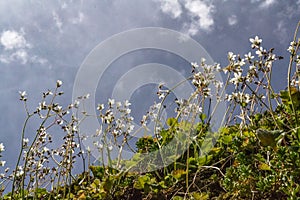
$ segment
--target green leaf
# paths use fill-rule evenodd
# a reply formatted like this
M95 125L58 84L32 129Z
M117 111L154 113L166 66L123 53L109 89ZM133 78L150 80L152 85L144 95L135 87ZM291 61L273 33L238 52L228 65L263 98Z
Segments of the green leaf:
M221 138L223 143L227 145L233 141L231 140L233 140L231 135L224 135L226 136L222 136L222 138Z
M183 197L177 196L175 196L171 199L174 200L183 200Z
M202 113L199 115L199 119L200 118L202 122L207 118L206 114Z
M145 184L147 184L147 182L150 182L150 177L147 175L142 176L138 177L137 183L136 181L134 184L134 188L139 189L141 190L145 188Z
M180 169L172 171L172 176L177 179L179 179L183 177L186 173L186 171L182 169Z
M104 177L105 173L105 169L101 166L91 166L89 167L92 172L93 176L96 178L100 178L100 179Z
M271 169L269 165L265 163L262 163L258 166L260 170L271 170Z
M167 121L167 125L170 127L174 127L177 123L178 125L177 119L175 118L168 118Z
M198 158L198 165L201 166L209 164L213 157L212 155L204 155L206 156L202 156Z
M262 129L258 129L257 131L256 129L257 136L259 140L261 145L265 147L269 146L274 147L276 146L276 141L277 137L279 137L282 132L283 134L283 132L279 130L271 131Z
M198 200L204 200L209 199L209 194L205 193L193 192L192 195L193 199Z

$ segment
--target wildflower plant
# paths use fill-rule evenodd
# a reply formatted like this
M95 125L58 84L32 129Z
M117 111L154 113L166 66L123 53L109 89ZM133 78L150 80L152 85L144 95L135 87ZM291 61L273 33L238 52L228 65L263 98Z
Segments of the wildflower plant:
M157 94L161 102L154 103L140 121L140 128L134 127L134 119L131 115L131 103L127 100L120 102L110 98L106 104L102 103L97 105L97 115L93 116L84 109L89 98L89 94L77 98L73 103L64 107L56 101L62 94L62 81L57 80L55 89L44 92L36 109L31 112L27 105L29 99L25 91L20 92L20 99L24 104L26 117L21 136L21 148L15 169L4 169L5 161L0 160L1 193L11 183L11 192L4 195L4 199L177 199L296 199L300 194L300 165L299 150L300 138L298 117L300 113L299 71L300 59L299 50L300 42L297 34L300 24L298 24L294 38L287 50L290 52L290 61L288 65L288 89L277 92L272 86L272 75L275 62L283 58L275 54L275 50L263 48L263 40L257 36L249 39L251 50L244 55L228 52L228 66L222 67L218 64L207 64L204 58L200 63L191 62L192 75L184 81L193 85L194 89L189 98L173 100L176 105L174 117L164 118L165 100L182 82L172 88L168 88L163 84L159 85ZM90 117L98 118L99 126L92 135L82 133L80 127ZM223 102L227 103L226 111L220 120L223 126L217 130L213 130L218 109ZM35 117L41 121L33 138L28 137L28 123ZM151 131L146 125L154 124L153 133L139 138L133 147L132 142L140 130L146 133ZM84 146L82 142L92 136L94 146ZM74 175L72 170L80 164L82 168L82 174ZM223 83L216 78L216 73L223 73L227 80ZM127 161L124 153L125 149L133 152L134 156ZM92 158L93 149L98 151L99 158ZM57 137L61 143L55 146L52 141ZM5 148L0 142L0 159Z

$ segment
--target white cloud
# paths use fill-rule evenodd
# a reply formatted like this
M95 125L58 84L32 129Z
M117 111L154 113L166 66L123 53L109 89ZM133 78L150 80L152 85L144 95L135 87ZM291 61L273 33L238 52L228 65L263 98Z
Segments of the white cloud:
M29 62L44 64L48 61L35 55L31 56L27 53L28 49L32 48L32 45L28 42L26 41L25 37L25 33L22 27L19 32L18 32L14 30L9 30L3 31L0 37L0 44L4 47L4 51L0 55L0 62L7 64L11 63L12 62L18 62L22 64L26 64Z
M276 3L276 0L263 0L261 4L258 6L261 8L269 8L271 6Z
M1 45L3 45L6 51L7 50L13 50L11 49L21 48L30 47L30 44L27 43L23 35L25 34L21 31L20 33L16 31L12 30L8 30L3 32L2 32L0 40Z
M23 49L19 49L21 50L18 50L14 53L11 55L11 58L14 60L19 61L23 64L26 64L28 61L28 53Z
M55 23L55 24L59 30L60 31L62 31L62 26L63 24L58 14L54 11L52 13L53 19Z
M10 54L4 54L0 55L0 61L4 63L8 64L12 62L20 62L22 64L26 64L28 61L29 57L27 52L23 49L20 49Z
M187 33L189 35L196 35L198 33L199 29L197 24L193 22L192 23L188 24L190 23L185 23L183 27L184 30L183 31Z
M160 1L156 0L158 2L160 2L160 9L165 13L169 15L173 18L180 18L183 12L183 8L187 11L187 15L189 18L190 22L183 25L183 28L188 34L193 35L197 34L200 30L209 31L213 28L214 22L213 17L212 15L214 10L214 6L208 1L192 0L180 0L182 1L174 0L164 0Z
M282 44L285 44L289 42L286 36L288 35L288 29L286 27L286 23L285 25L284 20L280 20L282 21L279 21L275 30L274 31L274 32L277 36L279 38L279 42Z
M67 6L66 2L63 2L61 5L61 9L66 9L68 5Z
M228 24L231 26L236 25L238 21L237 16L235 15L231 15L228 19Z
M20 63L24 65L28 63L34 63L44 65L49 62L47 61L49 60L40 57L36 55L30 56L27 51L23 49L20 49L16 51L11 53L5 53L0 55L0 62L7 64L14 62L16 62Z
M206 31L210 31L212 28L214 24L213 16L212 15L214 8L214 6L203 1L187 0L185 0L184 5L187 10L188 10L192 18L191 30L188 32L195 34L199 31L196 32L195 29L202 29Z
M84 20L85 16L82 12L79 12L77 17L74 18L70 20L72 24L79 24Z
M161 10L165 13L170 14L172 18L178 18L182 13L182 11L180 3L179 4L178 0L163 0L159 1L161 2Z

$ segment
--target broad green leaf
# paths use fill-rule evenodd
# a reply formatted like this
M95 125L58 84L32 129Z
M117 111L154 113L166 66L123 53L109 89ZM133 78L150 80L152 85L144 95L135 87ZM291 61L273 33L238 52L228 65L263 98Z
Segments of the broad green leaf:
M209 164L213 157L212 155L204 155L206 156L202 156L198 158L198 165L201 166Z
M224 135L226 136L222 136L222 138L221 138L223 143L227 145L232 142L232 136L230 135Z

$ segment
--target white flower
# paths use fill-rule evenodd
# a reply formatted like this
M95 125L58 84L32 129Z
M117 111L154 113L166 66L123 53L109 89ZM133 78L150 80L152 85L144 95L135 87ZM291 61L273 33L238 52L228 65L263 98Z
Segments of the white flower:
M125 111L126 114L130 114L131 113L131 109L127 108Z
M72 131L75 132L79 131L78 130L76 125L72 127Z
M231 95L226 94L225 99L227 99L227 101L231 101L233 99L233 95L229 94Z
M0 143L0 152L1 152L5 151L5 147L4 147L3 143Z
M288 49L286 50L292 54L294 54L295 50L295 45L296 47L297 43L293 41L289 43L291 44L290 45Z
M256 35L254 39L252 38L249 39L249 40L252 44L251 43L251 48L258 48L260 45L262 41L262 39L261 39L257 36Z
M245 94L245 99L246 97L245 102L246 103L248 104L251 100L250 96L247 92L247 94Z
M39 103L39 107L36 109L41 110L46 109L46 102L44 101L41 103Z
M85 99L89 99L90 95L89 93L84 96L82 97Z
M41 169L43 166L43 164L41 163L38 164L38 169Z
M61 80L57 80L56 83L57 87L61 87L61 86L63 82Z
M165 97L165 93L160 93L158 98L160 99L164 99Z
M198 112L200 113L204 112L203 111L202 107L198 107Z
M26 91L19 91L19 93L21 97L25 97L27 95Z
M75 108L79 108L78 107L80 103L78 100L75 100L73 105Z
M257 68L253 65L250 65L249 68L249 70L253 70Z
M257 57L262 57L263 55L264 50L263 49L261 46L255 53L259 56Z
M222 70L221 69L220 64L218 62L215 66L215 70L218 71Z
M27 100L27 96L26 98L27 94L26 91L19 91L20 96L20 100L25 101Z
M237 56L232 53L234 52L228 52L228 57L229 61L234 61L236 57Z
M87 150L87 152L90 153L91 151L90 147L88 145Z
M197 68L200 66L195 62L191 62L192 67Z
M27 145L29 141L29 139L28 138L24 138L23 141L23 146L27 146Z
M112 151L113 149L112 145L111 147L110 145L108 148L109 151Z
M104 104L98 104L97 109L98 110L100 111L104 109Z
M132 104L127 100L125 100L124 105L126 107L128 107Z
M289 47L287 50L288 52L293 53L294 51L294 47L290 46Z
M128 128L128 132L131 133L134 129L134 125L130 125Z
M216 81L215 83L215 87L218 88L222 88L223 86L223 82L219 81Z
M4 166L6 162L7 161L0 161L0 166Z
M242 59L242 60L238 62L239 67L240 66L244 66L246 63L245 64L244 59Z
M230 82L236 85L239 83L242 76L242 73L240 72L236 72L238 73L234 73L234 78L231 79Z
M49 148L45 147L43 149L44 152L49 152Z
M245 54L245 58L249 61L253 59L255 57L253 56L252 55L250 51L248 54Z
M108 102L110 106L113 106L115 104L115 100L114 99L110 99L109 97Z
M116 102L116 106L119 107L123 106L122 105L121 102L117 101L119 102Z
M16 174L17 177L22 176L24 174L23 167L22 166L18 166L18 170Z
M298 65L300 64L300 55L297 55L296 62ZM299 67L300 66L298 66L298 67Z

